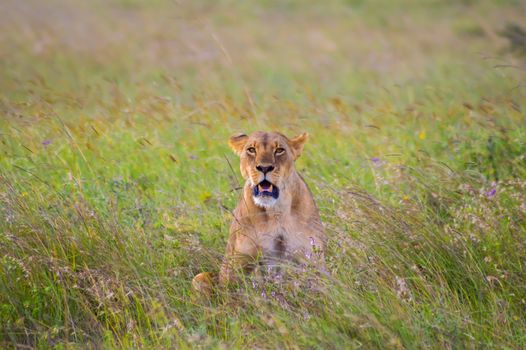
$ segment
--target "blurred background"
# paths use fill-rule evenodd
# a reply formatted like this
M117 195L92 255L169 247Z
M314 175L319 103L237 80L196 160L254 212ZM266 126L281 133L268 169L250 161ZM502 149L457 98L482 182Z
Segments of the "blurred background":
M351 103L374 97L377 88L394 89L399 86L433 85L434 80L453 78L459 84L472 84L470 88L481 89L493 84L485 71L496 70L506 75L510 66L520 65L525 51L524 26L525 2L517 0L475 1L426 0L422 1L353 0L305 1L159 1L116 0L112 1L4 1L0 4L2 72L1 87L5 97L27 90L24 80L33 79L32 89L40 89L39 79L89 107L92 96L110 88L117 92L125 85L128 98L149 90L161 90L177 102L186 103L198 95L229 96L251 104L248 113L256 113L262 99L294 97L298 94L317 97L343 95ZM442 92L456 97L455 82L450 87Z

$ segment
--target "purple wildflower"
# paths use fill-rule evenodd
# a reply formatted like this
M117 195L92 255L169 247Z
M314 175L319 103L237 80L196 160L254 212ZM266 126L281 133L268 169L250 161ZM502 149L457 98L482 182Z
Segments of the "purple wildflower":
M42 142L42 146L43 145L46 147L53 142L50 140L45 140Z
M495 196L497 191L496 192L496 188L492 188L491 190L486 193L486 195L489 199L490 198Z
M371 157L371 161L375 163L379 163L380 162L380 158L376 157L373 157L372 159Z

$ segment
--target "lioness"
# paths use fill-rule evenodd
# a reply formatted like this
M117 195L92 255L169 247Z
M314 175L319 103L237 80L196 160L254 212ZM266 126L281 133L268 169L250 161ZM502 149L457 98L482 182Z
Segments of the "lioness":
M240 168L242 176L246 180L240 200L233 213L234 217L231 227L224 260L219 273L219 283L223 285L234 280L236 271L240 269L249 272L255 267L254 262L260 258L268 264L284 259L299 262L310 261L320 268L324 268L324 255L326 238L316 205L307 185L295 169L294 163L301 153L309 134L304 133L291 139L277 132L255 132L250 135L244 134L233 136L229 139L229 145L240 158ZM192 282L194 288L199 291L209 293L214 280L210 273L204 272L195 276Z

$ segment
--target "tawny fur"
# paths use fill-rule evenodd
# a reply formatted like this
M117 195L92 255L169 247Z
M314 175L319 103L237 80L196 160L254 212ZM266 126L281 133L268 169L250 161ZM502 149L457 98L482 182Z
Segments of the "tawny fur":
M286 259L301 262L308 260L320 268L324 268L324 255L326 238L316 205L307 184L295 170L294 163L301 153L307 138L306 133L290 139L280 133L272 132L256 132L250 135L238 135L230 138L229 145L240 158L240 169L245 181L242 195L233 213L234 217L232 222L224 260L219 273L219 283L223 285L233 281L238 271L251 271L254 262L260 258L274 260ZM273 171L266 173L266 179L279 188L279 197L276 199L269 197L264 198L254 197L252 188L265 179L264 174L256 168L258 166L273 166ZM208 294L214 281L210 273L204 272L194 277L193 284L195 289Z

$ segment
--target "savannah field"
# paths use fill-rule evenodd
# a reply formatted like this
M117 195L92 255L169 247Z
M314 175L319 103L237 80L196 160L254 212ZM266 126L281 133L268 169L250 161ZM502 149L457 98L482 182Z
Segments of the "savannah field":
M1 0L0 5L0 349L142 348L221 349L526 349L526 1L383 0L265 1ZM314 193L328 237L327 266L331 276L321 276L308 269L296 271L279 283L248 275L237 288L218 290L210 301L192 293L190 280L197 272L218 271L242 180L237 156L226 146L230 134L275 129L291 136L307 131L311 136L296 166Z

